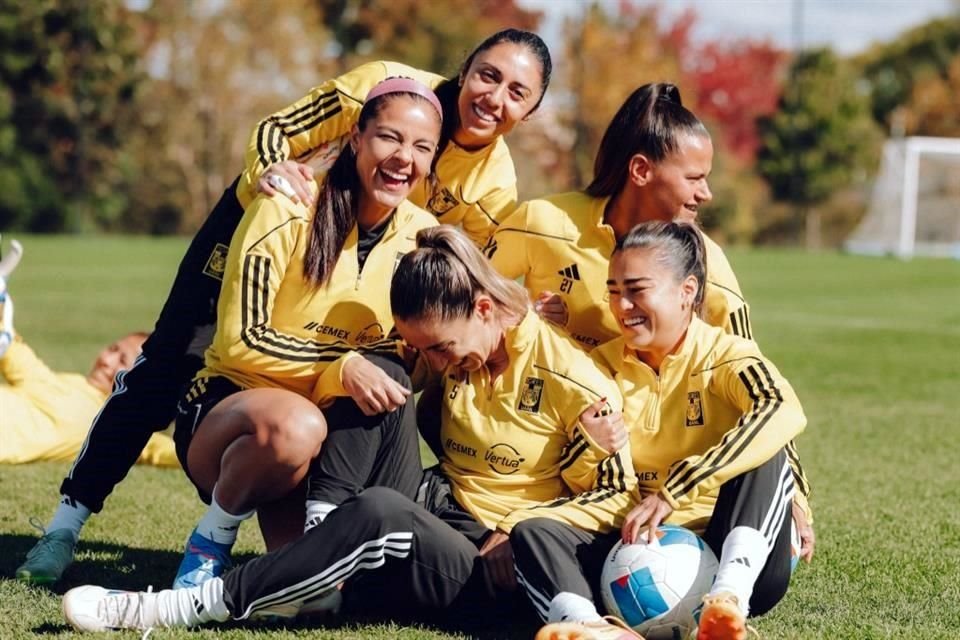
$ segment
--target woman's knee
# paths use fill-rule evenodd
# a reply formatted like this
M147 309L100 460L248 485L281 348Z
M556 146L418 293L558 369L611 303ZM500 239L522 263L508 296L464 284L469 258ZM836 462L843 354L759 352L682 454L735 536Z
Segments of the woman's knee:
M542 539L545 535L550 535L550 531L562 524L548 518L537 517L523 520L518 523L511 529L510 536L510 542L513 547L528 547L536 541Z
M327 424L322 414L315 406L306 409L293 407L262 419L256 426L256 437L259 444L270 450L278 461L286 461L295 465L312 460L319 452L327 434Z
M370 519L376 521L383 521L401 514L406 513L417 507L416 503L397 491L386 487L370 487L359 493L353 501L355 510L354 517L361 519Z
M305 398L288 391L273 389L259 389L237 394L238 401L227 407L228 413L220 419L238 426L238 434L249 435L255 446L263 451L264 457L286 465L299 466L310 461L318 454L327 434L327 424L319 408Z

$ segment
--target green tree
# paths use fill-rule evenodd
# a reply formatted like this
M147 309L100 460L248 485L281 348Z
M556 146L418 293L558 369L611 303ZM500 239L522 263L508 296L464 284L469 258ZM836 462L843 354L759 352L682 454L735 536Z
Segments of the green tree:
M0 227L17 227L40 231L76 230L112 224L125 208L125 164L121 144L134 118L132 98L141 78L136 69L136 52L122 0L38 0L31 2L0 0L0 135Z
M330 74L334 66L326 61L327 35L312 0L288 0L278 4L252 0L231 0L227 2L184 2L180 0L156 0L135 15L141 68L149 77L136 96L137 127L124 143L138 179L130 188L130 205L123 220L123 230L156 233L188 232L200 225L226 188L242 169L247 142L258 120L301 97Z
M762 144L758 157L758 169L770 185L775 199L792 203L796 208L795 222L799 225L806 221L807 245L813 247L819 246L820 220L817 206L838 190L864 178L873 167L879 151L881 133L870 115L868 97L858 90L855 76L851 67L827 48L801 53L793 62L788 87L781 99L779 112L759 120Z
M873 116L878 122L895 131L902 129L904 124L896 118L901 108L910 102L916 84L949 83L951 62L960 50L960 3L958 3L957 15L934 20L905 32L894 40L874 46L854 60L869 88ZM923 119L912 123L915 133L924 134L928 133Z

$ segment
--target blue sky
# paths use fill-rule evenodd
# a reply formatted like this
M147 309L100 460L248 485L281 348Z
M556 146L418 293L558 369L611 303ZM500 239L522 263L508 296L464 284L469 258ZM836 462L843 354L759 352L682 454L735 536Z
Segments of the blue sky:
M688 8L694 8L699 15L694 34L704 39L735 38L768 39L782 48L795 48L798 33L794 30L794 13L801 17L803 43L806 47L828 45L843 54L856 53L866 48L871 42L891 39L904 30L933 18L952 14L960 16L960 4L955 0L662 0L658 3L645 0L633 0L637 4L661 4L669 15L676 15ZM553 51L561 48L555 42L559 35L563 17L579 11L589 4L586 0L519 0L520 4L544 11L545 19L541 31ZM617 6L617 0L599 0L604 4Z

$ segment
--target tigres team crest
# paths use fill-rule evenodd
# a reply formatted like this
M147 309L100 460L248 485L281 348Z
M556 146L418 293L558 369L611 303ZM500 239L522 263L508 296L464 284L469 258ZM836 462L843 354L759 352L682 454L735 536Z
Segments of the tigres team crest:
M226 265L226 259L228 252L228 246L221 243L217 243L208 259L202 273L218 280L222 281Z
M438 185L431 196L427 204L427 208L436 216L440 216L450 211L460 203L449 190Z
M527 377L519 399L518 410L530 412L534 413L539 411L542 396L544 380L533 377Z
M686 413L686 426L704 426L704 420L701 396L699 391L688 392L688 403Z

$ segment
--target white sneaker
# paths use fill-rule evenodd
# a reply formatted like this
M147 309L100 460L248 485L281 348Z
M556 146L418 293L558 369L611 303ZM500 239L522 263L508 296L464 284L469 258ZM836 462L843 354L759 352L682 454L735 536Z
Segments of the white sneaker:
M139 592L104 589L98 586L88 585L72 589L65 594L62 605L65 617L74 628L83 631L104 631L122 629L146 630L155 627L165 628L195 626L206 622L228 620L229 614L222 599L222 582L218 579L213 579L200 586L187 589Z
M98 632L122 629L132 629L145 630L156 625L156 593L109 590L98 586L86 585L69 590L64 596L62 606L66 620L77 630Z

